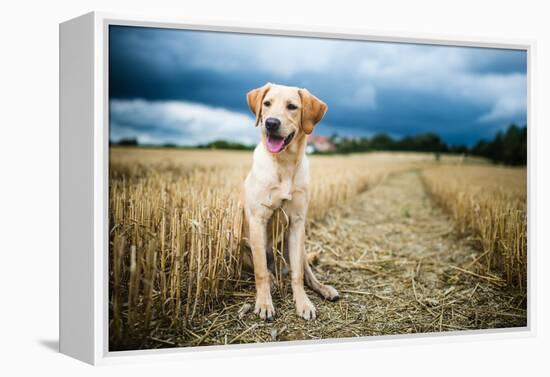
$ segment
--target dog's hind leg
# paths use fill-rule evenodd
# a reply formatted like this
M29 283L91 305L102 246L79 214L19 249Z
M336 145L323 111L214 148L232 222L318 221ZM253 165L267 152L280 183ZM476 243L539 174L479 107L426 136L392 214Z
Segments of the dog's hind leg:
M331 301L335 301L339 298L339 294L335 288L329 285L322 284L316 277L313 272L307 260L305 260L304 267L304 278L306 285L319 294L325 299Z

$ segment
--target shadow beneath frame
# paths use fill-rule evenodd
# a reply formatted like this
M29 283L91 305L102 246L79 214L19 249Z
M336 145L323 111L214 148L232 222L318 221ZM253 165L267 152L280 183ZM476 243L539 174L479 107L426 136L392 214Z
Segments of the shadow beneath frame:
M39 340L38 343L42 346L50 350L50 351L58 353L59 351L59 340L55 339L56 340Z

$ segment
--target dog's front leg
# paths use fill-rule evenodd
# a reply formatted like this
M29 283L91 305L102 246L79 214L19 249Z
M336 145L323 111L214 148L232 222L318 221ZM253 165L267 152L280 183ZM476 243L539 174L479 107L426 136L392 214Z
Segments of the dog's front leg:
M266 231L267 221L262 218L258 219L253 217L249 221L249 241L252 253L256 288L256 297L255 312L262 319L272 319L275 312L272 300L270 288L270 274L267 267L266 246Z
M305 211L302 205L298 212L290 216L290 224L288 244L289 250L289 256L291 272L291 281L294 299L298 315L307 320L316 319L316 310L306 293L304 287L304 275L305 251Z

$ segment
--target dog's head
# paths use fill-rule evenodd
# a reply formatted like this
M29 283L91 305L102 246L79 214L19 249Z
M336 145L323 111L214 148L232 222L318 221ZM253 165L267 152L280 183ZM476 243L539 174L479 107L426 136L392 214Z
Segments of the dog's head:
M250 91L247 95L248 108L256 115L256 126L261 126L262 138L268 151L272 153L278 153L282 151L297 138L303 134L309 135L315 126L322 118L327 110L327 105L305 89L268 83L261 87Z

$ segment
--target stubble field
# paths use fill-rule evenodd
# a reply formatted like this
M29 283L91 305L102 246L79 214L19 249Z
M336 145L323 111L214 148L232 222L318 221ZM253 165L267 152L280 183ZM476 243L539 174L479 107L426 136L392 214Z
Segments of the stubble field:
M118 350L377 335L526 326L526 250L526 169L497 167L478 161L444 156L436 162L431 154L377 153L343 156L311 156L311 187L307 231L306 251L320 280L336 286L342 297L337 303L326 302L308 291L318 310L318 320L304 322L294 314L291 292L283 278L275 288L274 301L278 316L271 322L262 322L248 309L254 302L254 282L241 269L239 256L240 234L234 230L241 220L237 205L238 192L251 164L251 152L130 148L110 148L109 222L110 234L109 328L110 350Z

